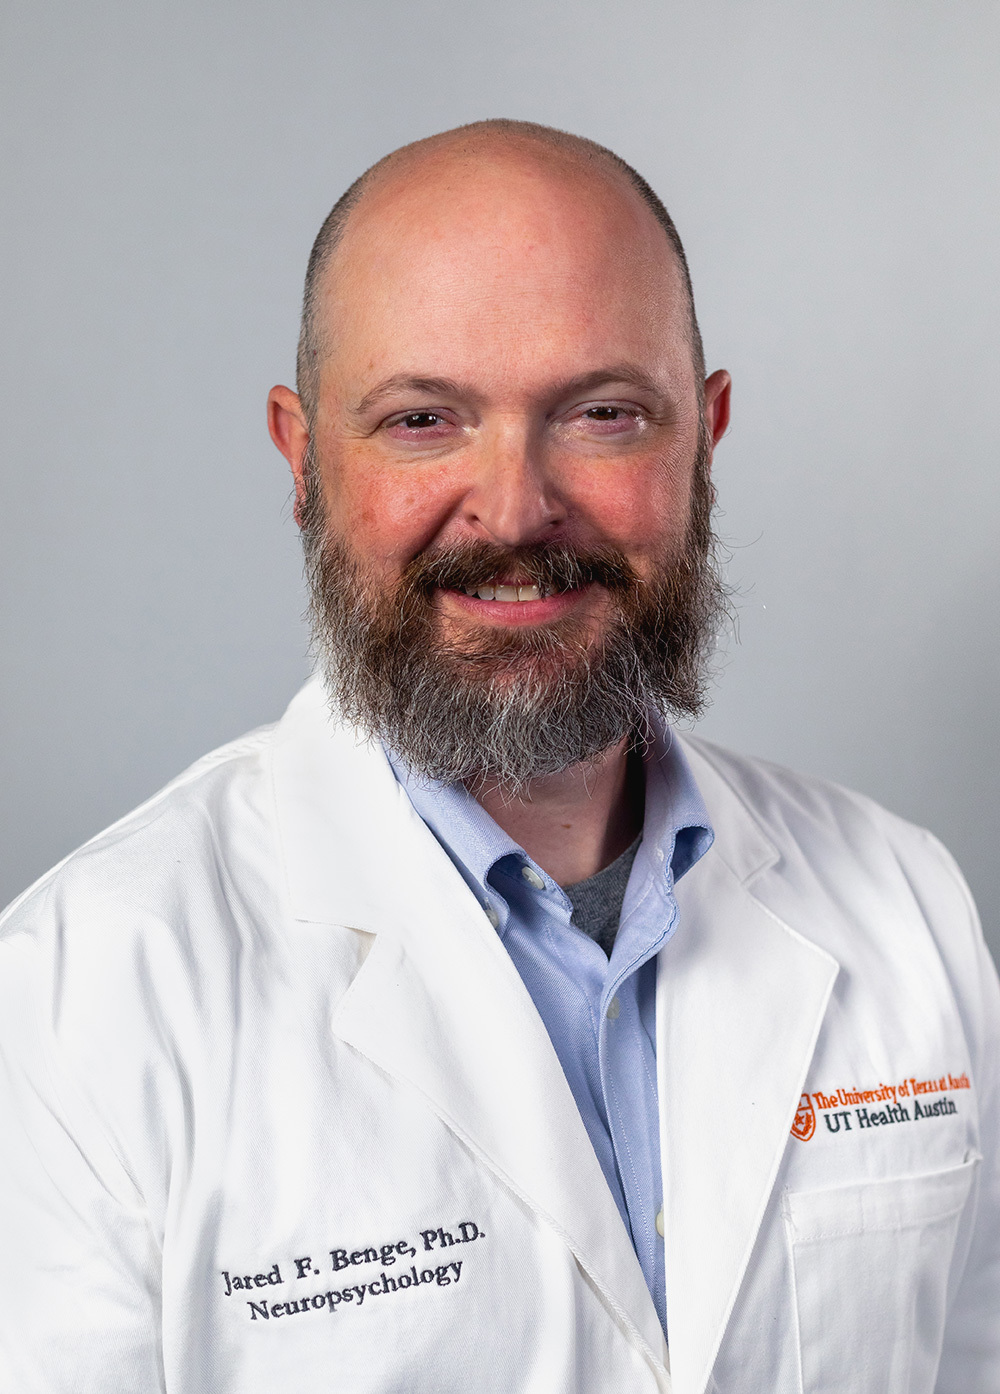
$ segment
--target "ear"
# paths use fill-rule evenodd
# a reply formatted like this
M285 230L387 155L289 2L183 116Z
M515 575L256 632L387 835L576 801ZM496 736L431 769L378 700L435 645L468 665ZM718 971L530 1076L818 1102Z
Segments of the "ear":
M717 370L706 379L704 393L706 419L714 447L724 434L728 427L730 419L731 390L731 376L726 370Z
M311 438L299 397L288 387L278 385L271 389L268 398L268 427L273 442L289 463L294 478L295 492L294 516L301 525L301 512L305 499L306 485L304 469L305 452Z

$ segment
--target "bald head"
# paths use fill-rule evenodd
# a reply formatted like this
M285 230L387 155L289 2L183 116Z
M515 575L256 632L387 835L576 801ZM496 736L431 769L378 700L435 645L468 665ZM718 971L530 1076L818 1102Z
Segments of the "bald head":
M694 712L700 699L702 650L708 647L720 590L711 563L712 451L728 423L729 377L722 369L705 380L684 259L671 221L644 182L608 151L557 131L507 121L458 129L397 151L364 175L327 219L310 261L297 393L277 385L268 398L271 435L292 468L327 680L344 713L436 779L494 779L509 789L615 749L641 724L648 705Z
M663 261L664 281L673 283L683 302L684 329L699 390L704 374L703 355L684 250L666 208L644 179L615 153L587 139L533 123L492 119L460 127L402 147L373 165L343 194L326 219L313 246L307 269L297 367L298 390L307 419L314 422L319 398L321 369L338 315L330 291L341 264L370 247L373 238L440 240L447 232L462 235L461 220L470 239L503 219L508 225L520 216L522 224L514 233L528 240L542 236L568 236L588 221L611 240L616 255L637 254Z

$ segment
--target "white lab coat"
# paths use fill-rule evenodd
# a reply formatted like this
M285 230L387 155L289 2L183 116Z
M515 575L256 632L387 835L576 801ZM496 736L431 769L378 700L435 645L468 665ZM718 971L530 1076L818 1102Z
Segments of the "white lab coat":
M0 1152L0 1386L5 1394L286 1394L308 1389L358 1394L663 1394L794 1394L995 1394L1000 1388L1000 1013L997 987L962 880L936 841L856 796L690 741L687 750L717 833L715 846L680 883L681 927L659 959L657 1019L670 1361L642 1275L541 1020L487 917L399 789L381 752L331 724L314 681L278 723L208 756L151 801L63 863L8 912L0 945L3 1140Z

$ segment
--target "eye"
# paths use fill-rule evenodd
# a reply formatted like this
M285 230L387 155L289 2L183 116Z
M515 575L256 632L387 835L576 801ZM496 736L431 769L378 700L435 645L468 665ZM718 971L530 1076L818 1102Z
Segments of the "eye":
M433 412L415 412L409 414L401 419L400 423L408 429L424 429L444 424L442 418Z
M453 437L457 425L445 414L430 410L416 410L392 417L383 423L383 428L391 439L404 445L408 444L425 446L442 443Z
M567 421L566 425L569 431L581 438L592 440L605 439L627 441L639 435L647 424L647 419L641 409L636 406L611 402L599 402L589 406L581 405L576 414Z

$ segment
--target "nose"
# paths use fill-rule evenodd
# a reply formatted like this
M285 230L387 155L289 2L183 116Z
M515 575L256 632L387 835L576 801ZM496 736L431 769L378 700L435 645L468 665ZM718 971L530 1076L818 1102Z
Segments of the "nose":
M518 423L508 423L493 430L483 439L472 485L463 499L462 520L479 536L511 548L547 538L559 530L567 515L567 509L545 460L541 442L533 437L529 427Z

